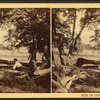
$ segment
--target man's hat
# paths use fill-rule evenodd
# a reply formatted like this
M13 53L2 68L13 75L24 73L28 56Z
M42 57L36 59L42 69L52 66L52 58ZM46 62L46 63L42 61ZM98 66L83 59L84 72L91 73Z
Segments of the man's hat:
M15 57L14 60L14 61L18 61Z

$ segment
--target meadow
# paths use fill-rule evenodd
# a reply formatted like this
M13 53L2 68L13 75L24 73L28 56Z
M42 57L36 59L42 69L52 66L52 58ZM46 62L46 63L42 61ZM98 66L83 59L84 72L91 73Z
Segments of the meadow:
M73 55L72 59L76 59L80 57L81 59L81 57L86 59L95 60L99 60L100 58L100 50L88 50L84 49L83 52L75 53L73 53ZM53 48L54 58L55 56L55 61L57 61L60 65L59 53L57 48ZM68 54L68 49L65 48L64 51L65 54ZM64 60L66 63L67 57L66 55L63 55Z
M6 60L10 60L10 61L14 59L15 58L17 58L19 61L24 62L28 62L28 57L29 55L27 51L26 50L24 51L14 51L4 50L0 50L0 59Z

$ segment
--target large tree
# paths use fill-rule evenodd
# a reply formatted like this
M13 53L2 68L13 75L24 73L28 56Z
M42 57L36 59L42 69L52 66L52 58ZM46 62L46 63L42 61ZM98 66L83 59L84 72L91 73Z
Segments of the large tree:
M64 54L64 43L68 43L68 41L70 37L71 31L70 33L70 28L66 22L61 21L59 17L60 13L61 13L65 12L61 9L57 8L58 9L53 9L52 12L52 32L53 36L52 34L53 42L53 46L55 46L56 45L58 49L59 53L59 57L60 57L61 64L64 64L64 61L61 55ZM66 10L65 8L64 10ZM53 58L54 60L54 57Z
M8 29L8 34L9 35L5 36L5 41L9 42L10 43L10 47L17 48L19 49L21 47L27 47L28 50L31 55L31 59L30 60L34 59L35 61L36 57L36 53L37 51L39 52L43 52L48 62L49 62L50 52L49 53L50 49L50 35L49 37L50 31L50 13L49 9L41 8L36 8L38 9L32 8L13 8L15 9L11 9L6 13L2 26L4 30L5 26L9 26L5 29Z
M77 43L78 39L79 40L84 29L85 28L87 28L92 29L92 28L97 26L98 25L97 21L98 23L100 20L100 9L96 8L86 8L82 9L76 8L65 8L67 9L62 8L60 9L54 9L53 16L54 16L53 19L53 28L54 42L56 42L55 40L57 39L54 37L58 37L57 41L58 39L58 42L61 38L60 34L61 36L63 33L65 34L67 34L67 38L69 47L69 54L72 54L76 47ZM69 29L71 31L67 31L65 33L62 31L61 34L59 31L60 35L56 34L58 33L57 30L61 30L60 29L62 26L64 31L65 27L66 29L67 30ZM77 22L78 24L79 22L79 26L77 26ZM78 27L79 31L77 31L77 27ZM60 27L57 26L59 25Z

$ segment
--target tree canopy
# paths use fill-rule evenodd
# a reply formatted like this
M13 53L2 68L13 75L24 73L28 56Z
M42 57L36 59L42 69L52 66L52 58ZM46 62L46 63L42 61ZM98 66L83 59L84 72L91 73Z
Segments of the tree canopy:
M52 9L52 22L53 28L52 26L53 31L52 29L53 37L53 45L57 44L58 49L59 53L59 57L60 57L61 64L64 64L64 61L62 55L65 54L64 51L64 45L65 43L68 49L68 56L69 54L73 54L73 52L79 51L83 51L82 47L83 49L81 38L81 34L82 34L84 29L86 28L93 31L94 30L96 29L100 22L100 9L98 8L56 8Z
M90 36L91 40L90 42L92 42L96 45L93 46L96 47L100 49L100 29L96 29L95 31L94 29L94 35Z
M4 37L6 41L10 43L10 47L14 48L18 48L19 49L21 47L27 47L28 50L31 55L31 59L35 59L37 50L39 52L43 52L45 51L44 49L46 48L46 53L47 51L49 55L49 50L50 38L49 33L50 35L50 11L49 9L41 8L15 8L11 9L0 9L3 11L7 10L7 13L5 13L3 21L2 27L4 30L6 26L8 30L8 35Z
M81 37L81 35L84 29L85 28L89 28L87 29L92 30L96 28L100 21L100 9L96 8L82 8L84 9L80 8L60 8L62 9L56 8L58 9L53 9L53 32L54 38L53 36L54 40L53 38L54 42L58 43L57 42L57 41L61 42L61 34L63 36L62 39L63 41L65 37L66 39L66 43L69 47L69 53L71 54L75 48L76 44L77 46L77 42ZM76 26L78 25L77 23L79 23L79 25L80 26ZM63 43L61 44L65 43L62 41ZM78 27L78 31L77 28L77 27ZM64 31L65 30L67 31Z

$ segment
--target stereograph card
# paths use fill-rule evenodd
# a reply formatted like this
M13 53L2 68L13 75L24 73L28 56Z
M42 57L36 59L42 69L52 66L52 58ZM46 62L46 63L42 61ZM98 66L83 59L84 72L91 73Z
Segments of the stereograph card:
M35 3L0 3L0 98L99 98L100 96L100 57L100 4L94 3Z

